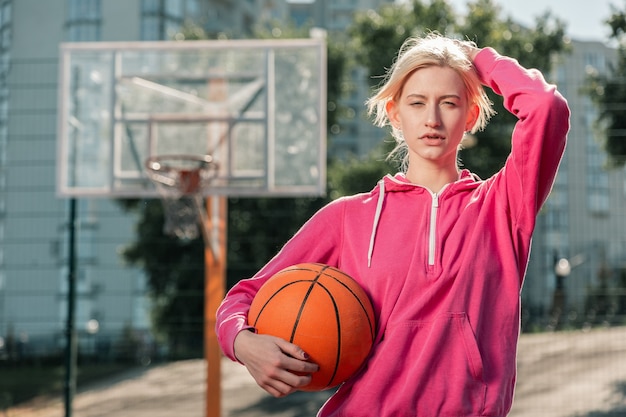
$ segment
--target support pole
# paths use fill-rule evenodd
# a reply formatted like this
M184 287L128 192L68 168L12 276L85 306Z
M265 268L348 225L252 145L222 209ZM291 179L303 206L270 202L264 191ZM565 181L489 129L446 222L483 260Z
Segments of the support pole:
M66 339L65 354L64 407L65 405L65 417L72 417L73 407L73 401L75 394L77 382L77 337L75 321L76 311L76 271L77 267L76 246L76 226L78 217L77 202L77 198L70 198L69 203L68 238L67 269L68 269L67 282L67 312L65 334ZM72 71L73 83L74 87L71 92L72 102L74 106L74 114L78 115L80 107L78 97L78 93L80 81L80 69L76 68ZM76 150L79 134L77 129L72 129L72 143L73 148L71 153L72 163L71 179L72 185L75 185L76 179Z
M207 368L206 393L206 417L219 417L221 413L221 351L218 344L215 330L216 320L216 312L225 294L226 266L227 206L227 198L222 196L207 197L207 211L206 226L209 238L205 243L205 337L205 360Z
M71 417L73 408L72 404L76 389L77 346L77 340L75 324L76 282L76 235L77 203L75 198L70 198L69 203L68 242L68 272L67 281L68 285L67 298L66 337L65 362L64 404L65 406L65 417Z

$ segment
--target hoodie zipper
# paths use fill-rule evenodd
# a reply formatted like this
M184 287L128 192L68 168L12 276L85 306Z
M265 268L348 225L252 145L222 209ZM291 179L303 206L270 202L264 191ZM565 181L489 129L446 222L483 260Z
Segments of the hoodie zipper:
M428 266L435 266L435 258L436 236L436 227L437 217L439 205L439 193L432 193L432 200L430 220L429 241Z
M432 201L431 206L430 220L428 240L428 267L433 267L435 263L436 240L437 234L437 220L439 204L439 197L448 186L450 184L446 184L437 194L424 187L419 187L426 189L428 193L430 193ZM383 205L385 198L385 177L378 182L379 190L379 194L371 232L367 258L368 267L371 267L373 253L376 233L382 210ZM394 177L390 179L394 182Z

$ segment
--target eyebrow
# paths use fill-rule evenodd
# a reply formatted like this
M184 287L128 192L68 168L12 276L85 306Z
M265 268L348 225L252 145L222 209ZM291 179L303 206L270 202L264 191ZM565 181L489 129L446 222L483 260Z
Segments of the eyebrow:
M442 96L438 97L438 99L449 99L451 98L460 100L461 98L462 97L456 94L447 94ZM427 98L425 95L421 94L410 94L406 97L409 98L425 99Z

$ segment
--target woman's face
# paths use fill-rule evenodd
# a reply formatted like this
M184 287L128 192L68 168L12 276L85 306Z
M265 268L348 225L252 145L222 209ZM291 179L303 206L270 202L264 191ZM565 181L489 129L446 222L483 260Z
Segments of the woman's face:
M478 115L478 107L468 102L465 86L459 74L449 67L430 66L416 70L407 78L397 101L393 100L387 104L387 112L392 125L401 130L408 147L409 157L409 165L428 163L443 167L452 164L456 167L457 161L457 150L465 132L471 129Z

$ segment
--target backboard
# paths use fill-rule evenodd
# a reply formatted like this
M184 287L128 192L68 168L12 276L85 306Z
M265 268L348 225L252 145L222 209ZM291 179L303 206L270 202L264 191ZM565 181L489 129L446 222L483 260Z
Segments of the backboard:
M124 197L160 197L144 169L149 158L171 155L210 155L215 163L216 171L209 187L203 189L202 195L253 196L320 195L325 193L326 159L326 47L324 39L293 39L289 40L261 40L65 43L60 48L60 68L57 189L59 196Z

